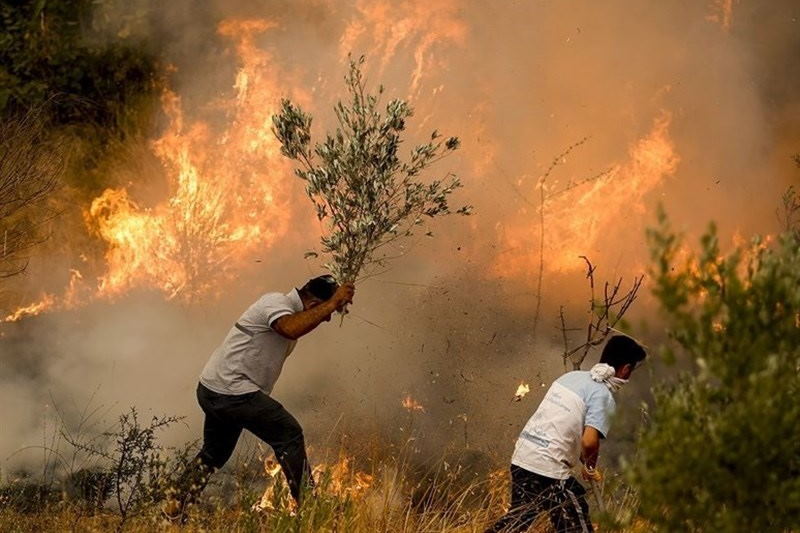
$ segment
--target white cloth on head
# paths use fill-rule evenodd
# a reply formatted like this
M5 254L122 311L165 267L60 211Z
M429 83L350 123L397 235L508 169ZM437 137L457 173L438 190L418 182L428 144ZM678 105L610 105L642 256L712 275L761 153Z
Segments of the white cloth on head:
M590 377L596 382L605 384L611 392L617 392L628 380L616 377L615 374L616 372L613 366L603 363L599 363L590 368Z

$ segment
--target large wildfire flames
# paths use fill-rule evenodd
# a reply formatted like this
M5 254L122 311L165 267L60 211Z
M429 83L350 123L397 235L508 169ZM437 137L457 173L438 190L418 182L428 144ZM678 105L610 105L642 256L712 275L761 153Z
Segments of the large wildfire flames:
M170 123L164 134L152 143L152 150L164 167L170 196L153 206L141 206L125 188L108 189L92 201L85 213L86 224L106 245L105 272L100 275L94 288L86 286L81 273L74 270L69 287L61 298L47 293L37 302L20 308L5 317L4 321L12 321L53 308L71 308L89 299L115 297L137 287L156 288L169 299L176 298L187 300L212 292L255 251L267 249L288 228L288 188L291 175L280 155L277 141L271 133L271 118L285 89L276 85L281 71L268 53L254 45L255 36L274 27L269 21L224 21L218 28L222 36L234 40L240 66L235 81L233 99L221 104L227 112L227 127L218 132L204 121L186 123L179 96L168 90L163 96L161 103Z
M258 253L269 249L288 230L291 217L312 215L296 208L290 193L293 176L271 131L271 117L282 95L311 105L321 97L317 87L302 90L272 54L257 43L258 38L268 39L277 24L267 20L223 20L217 33L229 42L239 65L230 99L213 102L213 108L225 111L224 127L200 120L187 120L180 95L168 90L162 95L162 106L169 125L150 147L162 165L169 195L154 204L138 199L125 187L109 188L85 206L85 221L89 232L103 241L105 252L103 272L91 273L74 270L63 294L41 294L37 300L8 312L3 321L14 321L52 309L69 309L99 298L116 298L136 288L156 289L168 299L190 301L224 292L225 282ZM666 110L654 118L650 132L631 145L627 161L608 164L609 172L559 195L555 184L545 184L545 267L550 270L579 268L576 256L600 245L621 213L644 211L644 198L675 172L679 157L669 132L671 116ZM415 99L422 98L421 81L442 62L444 46L464 46L469 32L453 1L429 3L404 2L396 9L387 2L357 2L356 16L346 25L339 41L341 55L352 48L373 50L379 76L402 48L412 54L414 71L408 73L408 94ZM485 268L485 275L528 279L538 260L538 206L533 205L505 214L496 226L502 246ZM481 153L466 154L471 168L484 175L493 172ZM466 185L479 185L486 175L463 176ZM729 15L730 3L719 3ZM487 103L473 109L487 109Z
M236 79L234 100L224 104L230 115L227 129L215 133L206 122L185 123L179 96L169 92L164 95L163 104L171 123L164 135L153 143L153 150L167 170L171 195L167 200L151 208L142 208L131 199L125 189L109 189L93 201L87 215L87 224L107 242L107 273L101 277L98 291L101 296L117 295L137 286L156 287L169 298L179 296L187 298L209 291L255 249L267 247L286 230L287 172L274 137L270 132L271 118L281 94L275 82L280 70L270 56L253 44L254 36L271 28L267 21L227 21L220 25L219 34L235 40L240 64Z
M582 254L588 253L615 231L613 225L619 221L620 214L625 213L626 217L641 215L645 212L644 197L676 171L679 158L669 132L671 114L663 111L654 121L650 132L630 147L628 161L614 165L606 172L574 186L570 183L548 187L548 183L540 183L538 187L544 187L544 205L523 209L518 217L502 225L500 229L505 252L498 256L493 269L497 275L524 279L535 271L539 259L536 247L531 244L538 242L541 228L539 210L544 209L545 228L544 237L545 267L549 270L573 269L581 265L575 260Z
M298 101L308 101L308 94L298 87L285 85L292 73L283 72L271 54L258 46L255 38L277 26L273 21L230 19L219 24L218 33L233 43L239 67L233 87L236 94L228 101L213 103L226 110L227 126L220 132L205 121L186 122L180 96L167 90L161 99L164 112L170 121L165 133L151 143L153 152L163 164L170 196L150 207L134 199L126 187L107 189L84 210L88 231L102 239L106 247L104 272L96 276L94 286L80 271L74 270L69 286L63 295L43 294L38 301L22 306L6 315L2 321L11 322L49 310L72 308L97 298L114 298L136 288L158 289L166 298L188 301L221 291L222 283L256 252L266 250L286 232L292 212L289 191L292 174L271 131L271 118L281 97L289 96ZM341 39L342 50L349 49L367 40L379 41L380 67L382 71L400 46L418 40L414 53L415 65L411 86L415 92L425 69L431 66L434 45L439 41L462 42L466 27L455 18L455 2L420 7L421 3L407 2L401 6L403 24L390 23L397 6L362 2Z
M185 385L220 330L230 326L223 317L261 289L277 290L292 275L298 283L316 267L293 269L320 235L313 209L272 131L272 117L286 96L313 113L315 139L334 128L331 105L345 94L342 79L349 55L364 54L367 85L386 85L385 98L404 97L415 107L403 153L434 127L460 137L463 149L435 167L436 172L457 174L465 187L457 193L459 204L475 204L475 216L429 228L435 238L415 237L409 253L358 289L360 299L340 337L331 328L314 334L305 348L315 359L294 358L277 395L306 427L319 496L357 502L370 509L415 499L421 485L415 461L449 459L450 449L466 451L459 463L491 466L512 447L519 420L536 407L561 362L558 305L565 304L564 343L574 341L589 298L581 256L589 257L603 278L624 279L647 271L645 228L655 224L655 204L662 200L675 228L693 242L700 223L720 221L720 241L738 225L733 241L747 254L757 249L746 240L765 207L775 208L765 184L775 166L745 176L772 156L765 124L773 118L758 92L767 79L751 75L759 55L746 49L749 6L738 0L709 0L677 6L585 3L569 7L519 2L501 9L453 0L324 0L306 3L221 3L180 25L211 41L208 65L186 68L200 53L169 50L181 75L157 97L156 130L146 139L134 139L98 167L109 174L100 188L65 192L82 196L68 228L37 249L52 254L60 272L40 276L41 260L33 256L29 276L12 279L14 299L0 301L0 337L16 370L36 366L36 378L14 377L8 393L35 407L43 391L56 398L80 398L87 386L101 383L103 403L124 401L166 412L189 413ZM276 516L295 510L281 467L272 455L255 464L263 482L252 509ZM358 437L374 438L376 460L344 433L354 419ZM655 317L647 278L633 312ZM414 469L391 471L394 452L407 449ZM488 476L488 486L507 495L507 469ZM691 244L682 244L676 260L698 270ZM339 456L318 439L328 430L344 443ZM8 434L40 432L35 417ZM128 165L129 150L145 152L144 162ZM214 18L240 11L253 18Z

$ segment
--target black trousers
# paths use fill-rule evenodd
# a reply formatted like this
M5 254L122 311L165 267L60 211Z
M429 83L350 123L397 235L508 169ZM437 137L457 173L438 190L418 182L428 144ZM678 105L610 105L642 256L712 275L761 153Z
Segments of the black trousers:
M497 521L486 533L506 533L527 531L541 512L547 512L554 528L557 533L591 533L593 528L589 518L586 491L574 477L563 480L550 478L533 473L515 465L511 465L511 505L508 513Z
M202 449L194 460L184 471L176 484L176 498L184 503L192 502L206 485L211 474L225 464L232 454L242 431L246 429L271 446L284 473L293 498L300 504L303 486L313 484L310 466L307 457L302 429L296 419L277 401L261 392L255 392L242 395L225 395L216 393L198 383L197 397L205 417Z

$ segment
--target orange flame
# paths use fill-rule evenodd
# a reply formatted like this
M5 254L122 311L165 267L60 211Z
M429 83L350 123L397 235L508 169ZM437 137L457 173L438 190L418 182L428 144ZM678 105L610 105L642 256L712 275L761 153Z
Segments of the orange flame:
M75 269L70 269L70 277L67 288L62 296L58 297L49 293L44 293L38 301L18 308L1 320L0 322L15 322L27 317L35 316L45 312L57 309L71 309L77 306L81 303L85 287L81 272Z
M150 146L165 171L169 196L154 205L143 205L126 188L108 189L92 201L84 215L87 227L106 244L104 272L98 276L96 287L75 269L63 296L45 295L40 301L18 309L7 317L7 322L47 310L71 308L97 298L112 298L135 288L154 288L170 299L190 300L210 293L258 251L268 249L288 228L290 171L271 132L271 118L285 92L276 81L286 78L269 54L255 46L256 35L275 27L274 23L262 20L226 20L218 28L219 33L233 41L240 65L234 85L234 95L218 104L227 114L226 126L219 131L200 119L191 123L185 119L180 97L171 91L164 91L162 105L169 122L166 132ZM292 95L303 101L304 94Z
M331 464L322 464L315 466L312 473L315 482L316 490L323 491L326 495L342 498L360 498L372 486L374 478L371 474L353 469L351 457L340 455L339 460ZM283 491L283 498L276 502L276 478L282 470L280 466L272 457L264 460L264 468L267 476L274 481L268 485L258 502L253 506L253 510L260 511L275 510L277 506L293 513L297 509L294 501L288 496L288 492Z
M359 496L363 495L364 491L372 486L373 480L373 476L364 472L354 470L351 465L352 463L352 458L342 455L337 462L329 465L325 464L319 465L314 468L314 476L316 483L331 495L342 497L347 496Z
M712 0L709 9L709 13L705 19L718 24L726 31L730 30L733 20L733 6L734 0Z
M266 459L264 462L264 468L266 473L270 478L274 478L281 472L282 468L278 462L273 459Z
M275 112L280 93L275 80L277 69L269 54L254 46L254 36L275 26L270 21L224 21L219 27L220 35L237 39L236 48L241 64L235 83L236 96L227 105L232 116L225 130L216 134L206 122L185 123L179 97L168 90L162 100L171 124L165 134L151 145L168 173L171 197L151 208L144 208L131 199L126 189L109 189L93 201L86 217L88 223L107 244L107 272L100 278L99 293L103 296L114 296L135 287L156 287L169 298L180 296L188 299L207 292L255 249L267 247L286 230L286 192L284 187L286 167L280 156L278 142L271 133L271 116Z
M547 221L544 261L547 269L553 271L574 269L582 266L577 257L596 247L605 238L613 233L613 227L623 215L627 217L646 212L644 196L659 186L664 179L675 173L679 159L674 144L669 134L671 115L665 111L657 116L649 133L630 147L628 161L614 166L609 172L572 190L551 196L544 205ZM537 238L536 222L531 222L529 213L521 212L525 219L522 223L500 226L501 239L507 252L496 258L493 271L497 276L526 277L537 268L538 256L530 241Z
M221 292L222 285L258 251L266 250L288 230L291 169L271 131L271 119L283 95L300 102L308 102L308 93L300 90L289 72L280 69L274 57L256 44L259 35L278 26L274 21L231 19L219 23L218 34L231 41L239 66L233 86L233 96L213 102L213 108L226 113L224 124L186 117L180 96L169 90L162 95L162 105L169 124L163 134L149 145L164 171L167 196L159 200L141 198L129 187L110 188L92 200L83 215L90 232L101 239L105 247L102 269L90 277L74 277L65 293L19 309L19 317L47 309L69 308L100 298L115 298L137 288L155 289L169 299L188 301ZM435 65L438 43L463 43L467 31L455 0L420 2L406 0L400 4L358 1L355 17L349 23L340 42L343 52L360 45L378 55L382 71L399 51L413 51L412 93L417 90L421 77Z
M459 4L453 0L409 1L391 2L387 0L374 1L358 0L356 7L360 16L350 21L340 41L340 53L345 56L359 48L372 50L371 54L380 55L379 73L382 73L399 49L404 46L414 46L413 56L415 65L411 78L411 93L417 93L422 75L432 69L436 62L434 47L442 41L463 45L467 35L467 24L458 18Z
M521 401L530 391L530 386L522 381L516 391L513 400L517 402Z
M412 397L408 395L402 400L402 406L406 409L411 412L416 411L425 412L424 406Z
M39 301L17 309L13 312L5 317L1 322L15 322L20 320L25 317L31 316L35 316L52 307L55 301L55 297L50 294L45 294L41 300Z

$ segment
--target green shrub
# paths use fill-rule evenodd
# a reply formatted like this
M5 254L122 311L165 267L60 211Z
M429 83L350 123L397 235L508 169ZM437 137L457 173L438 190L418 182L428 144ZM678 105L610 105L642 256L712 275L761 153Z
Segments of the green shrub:
M640 436L637 460L630 468L641 499L641 513L653 526L670 531L782 531L800 528L800 401L800 240L797 233L788 229L771 244L757 238L727 254L721 253L714 225L702 238L699 256L684 257L680 239L671 229L663 213L659 214L659 227L648 232L653 260L654 294L663 309L672 343L665 351L668 360L687 360L691 368L674 383L656 389L649 422Z
M0 112L6 113L38 107L50 101L55 122L62 124L92 124L111 129L118 128L142 94L153 93L158 77L157 57L141 42L123 36L113 39L100 36L93 12L108 2L93 0L56 0L46 1L0 2Z

